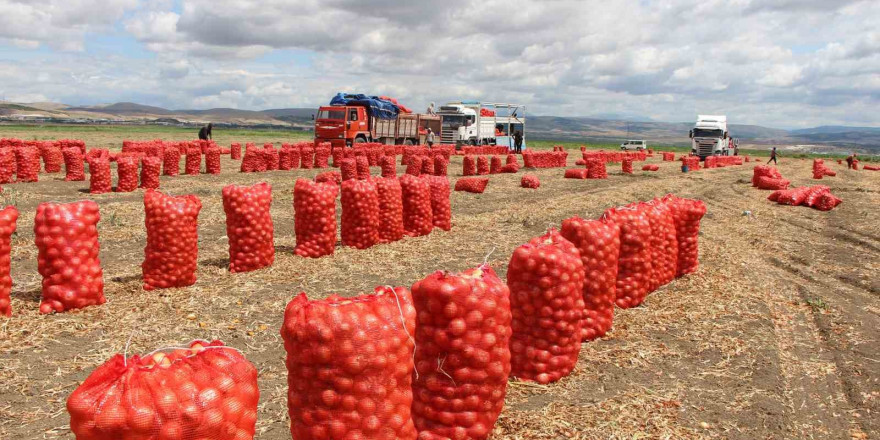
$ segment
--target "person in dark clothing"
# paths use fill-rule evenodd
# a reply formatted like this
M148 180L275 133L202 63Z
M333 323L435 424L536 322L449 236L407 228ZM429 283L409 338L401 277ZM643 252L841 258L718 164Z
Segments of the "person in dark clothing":
M198 135L200 140L212 140L212 123L208 123L207 126L202 127L200 130Z
M518 130L514 133L514 142L515 152L518 154L522 153L522 147L523 137L522 133Z
M846 159L848 169L853 169L853 164L856 159L856 153L854 153L849 156Z
M773 147L771 151L770 158L767 163L768 164L772 161L773 163L778 165L777 158L777 154L776 147Z

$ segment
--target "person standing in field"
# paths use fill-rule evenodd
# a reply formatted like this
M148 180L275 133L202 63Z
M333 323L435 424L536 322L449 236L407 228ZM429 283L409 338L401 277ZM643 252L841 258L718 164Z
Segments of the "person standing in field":
M426 111L426 114L429 115L436 115L435 110L435 103L433 102L431 102L428 107Z
M771 161L775 164L778 165L777 158L777 151L776 147L773 147L771 151L770 158L767 163L768 165Z
M848 169L853 169L853 164L857 157L856 153L852 153L851 155L846 158Z
M434 140L434 134L431 128L427 129L426 141L429 148L433 146Z
M523 136L521 132L522 131L517 130L514 134L513 139L514 137L514 145L515 153L519 154L522 153L522 148Z
M212 123L208 123L207 126L203 126L200 130L198 135L200 140L212 140Z

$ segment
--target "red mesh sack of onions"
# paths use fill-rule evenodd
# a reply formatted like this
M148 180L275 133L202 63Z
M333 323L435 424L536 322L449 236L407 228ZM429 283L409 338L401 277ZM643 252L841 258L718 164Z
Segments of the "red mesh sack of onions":
M485 190L489 182L489 178L471 177L465 177L457 180L454 188L455 191L461 191L473 193L483 193Z
M823 193L831 192L829 186L820 185L816 185L811 188L803 202L803 206L814 207Z
M511 330L510 294L507 286L487 265L457 274L438 271L415 283L412 288L414 304L417 312L415 366L412 415L421 440L458 439L484 440L488 438L503 407L510 367L511 355L509 345Z
M507 270L507 282L510 292L510 303L512 319L512 335L510 340L511 362L511 375L520 379L545 384L557 381L571 372L576 365L581 346L581 334L584 305L583 293L585 270L578 248L559 234L554 228L546 234L535 238L514 250Z
M219 341L193 341L187 347L158 351L142 356L135 355L130 358L118 354L94 370L68 398L66 407L70 415L70 428L78 440L153 439L158 440L231 440L252 439L255 433L259 392L256 369L241 353Z
M473 156L468 155L463 158L463 176L473 176L477 175L477 170L476 161Z
M653 275L652 271L651 228L650 222L642 211L631 206L607 209L602 217L620 226L620 249L616 287L615 304L621 308L629 308L638 306L643 302L651 287Z
M200 174L201 166L201 152L200 148L196 147L190 147L186 149L185 162L185 175L196 175Z
M98 194L110 192L112 190L110 162L108 156L95 156L88 159L90 178L90 194Z
M843 201L841 199L835 196L830 192L826 192L821 194L816 202L812 207L815 209L822 211L829 211L833 209L839 205Z
M521 187L525 188L536 189L540 187L540 181L538 177L534 175L527 174L522 176L521 181Z
M254 172L265 171L266 167L264 154L255 148L246 148L240 167L240 172Z
M314 167L320 169L329 167L330 149L328 148L316 148L314 158Z
M155 190L147 190L144 196L147 241L145 249L145 259L142 264L143 286L145 290L190 286L196 282L196 274L198 254L198 215L203 205L195 195L175 196L167 195Z
M799 206L803 204L810 191L810 187L803 186L805 187L799 187L792 190L783 192L779 197L777 201L780 204L795 206Z
M335 184L323 183L315 183L308 179L301 178L296 181L294 189L295 230L296 240L295 254L304 257L317 258L333 254L336 242L336 199L339 192L339 186Z
M163 175L170 176L179 176L180 155L181 157L179 149L171 147L173 148L166 148L164 152L163 163Z
M17 181L20 182L37 182L40 165L40 160L39 151L33 147L23 147L15 149L17 171L16 169Z
M409 236L422 236L430 234L433 228L433 223L431 197L431 189L429 181L420 177L405 174L399 178L402 190L403 210L403 218L405 234Z
M584 220L577 216L563 221L561 234L579 249L585 272L585 279L583 291L584 311L581 327L581 338L586 342L603 336L612 328L620 248L620 228L615 223L598 220Z
M205 163L206 173L211 174L221 174L221 149L214 147L212 147L205 150Z
M279 152L279 157L278 166L279 170L288 170L292 169L292 163L290 154L292 149L286 144Z
M426 156L421 158L422 159L421 164L421 175L429 176L430 175L434 175L434 163L431 157Z
M356 163L354 159L344 159L340 161L340 170L343 182L348 180L357 179L357 167Z
M39 312L45 314L105 304L103 274L99 257L100 247L97 228L100 217L98 205L91 200L65 204L42 203L37 207L34 230L36 246L38 250L38 271L42 277L42 297Z
M413 396L412 390L415 313L410 293L406 288L379 287L375 293L348 299L333 295L323 300L309 300L303 292L289 303L285 311L281 333L287 354L286 363L288 374L288 406L291 436L295 439L415 440L417 436L411 415Z
M6 184L11 183L15 180L15 176L17 172L17 164L15 152L12 148L0 148L0 184ZM84 180L84 176L81 180ZM80 157L82 156L80 152ZM80 165L81 169L82 165Z
M378 224L379 240L380 243L388 243L400 240L404 236L403 213L402 188L399 180L395 177L375 179L379 202L379 220Z
M642 171L658 171L659 169L659 165L653 164L647 164L649 165L645 165L642 167Z
M595 158L597 159L590 159L587 163L587 178L592 179L604 179L608 178L606 164L603 159Z
M509 154L506 156L506 160L505 164L508 165L515 165L519 166L519 163L516 154Z
M313 169L314 154L314 150L310 147L304 147L300 149L300 168L305 169Z
M622 172L626 174L633 174L633 159L630 157L624 157L622 161Z
M413 176L420 176L422 173L422 166L423 158L419 156L412 156L409 160L405 172L405 174Z
M272 188L270 184L264 182L249 186L227 185L222 190L223 205L226 216L226 228L229 241L229 251L230 259L229 268L230 272L247 272L271 266L275 258L273 222L270 212L272 201Z
M652 290L667 284L675 279L677 273L678 255L678 242L674 218L671 210L666 202L658 198L646 204L645 212L651 224L652 234L652 256L653 278L656 284Z
M65 181L85 181L84 162L82 151L78 148L67 148L62 151L65 164ZM4 183L1 180L0 183Z
M435 176L448 176L448 165L449 161L441 155L436 155L433 159L433 166L434 164L433 170Z
M11 316L12 312L10 297L13 281L10 275L11 269L11 236L16 230L16 224L19 214L18 210L13 206L9 206L0 211L0 316Z
M357 174L357 178L361 180L368 179L370 176L370 169L368 159L364 156L358 156L355 158Z
M230 147L230 158L233 160L239 160L242 158L241 149L241 144L239 143L233 143Z
M341 204L342 208L341 223L341 237L343 245L366 250L379 242L379 199L376 185L372 179L364 180L351 179L343 182L341 189Z
M490 167L489 174L497 174L501 173L502 163L501 158L498 156L492 156L490 160Z
M585 168L575 168L571 169L566 169L564 174L564 178L569 179L587 179L589 170Z
M63 161L63 154L60 148L51 146L40 151L44 164L45 173L60 173Z
M706 212L706 204L700 200L684 199L671 195L667 195L663 199L671 210L675 224L678 247L677 277L695 272L698 267L698 244L700 221Z
M344 158L344 150L341 148L335 148L331 150L332 166L335 167L340 167L341 162Z
M271 146L263 149L262 152L266 166L266 171L273 171L279 169L279 162L280 160L278 150Z
M151 189L159 189L159 178L161 167L161 160L156 157L144 157L141 163L140 184L140 188Z
M297 148L292 148L289 152L291 168L289 169L296 169L300 168L301 154L300 150Z
M117 171L118 177L116 191L119 192L132 192L138 188L138 174L139 162L137 158L129 156L124 157L120 157L117 162Z
M394 156L383 156L380 161L381 171L381 176L385 178L396 177L397 173L396 169L396 165Z
M450 190L450 184L448 178L441 176L424 176L423 178L429 181L431 193L432 219L434 227L438 228L445 231L449 231L452 225L451 220L452 215L451 211Z
M338 171L334 170L321 173L315 176L315 182L320 183L332 183L338 185L343 182L342 174Z
M490 172L490 166L488 157L484 156L478 156L477 161L477 175L488 175Z

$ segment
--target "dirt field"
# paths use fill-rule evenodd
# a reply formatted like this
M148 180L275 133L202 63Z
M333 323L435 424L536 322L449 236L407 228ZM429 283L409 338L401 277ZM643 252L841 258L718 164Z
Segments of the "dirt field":
M67 396L92 370L131 341L130 354L198 339L220 339L242 350L260 371L261 399L257 429L259 439L289 439L283 343L278 335L284 307L300 290L321 298L333 292L352 296L380 285L408 285L437 269L457 271L479 264L494 249L488 261L503 275L512 249L575 214L592 218L611 206L670 193L704 200L710 208L702 226L700 271L659 289L639 308L617 312L613 331L604 339L584 345L575 374L550 387L511 382L506 408L496 428L494 439L691 438L774 439L877 438L880 434L880 221L880 172L849 171L834 163L838 176L823 180L845 203L828 214L803 207L783 207L765 200L769 192L752 189L750 165L682 174L675 163L661 163L661 172L621 175L618 165L609 165L609 179L598 181L564 180L561 169L536 171L543 185L536 191L519 188L520 174L493 176L485 195L452 193L454 230L361 251L338 247L335 256L312 261L294 256L292 189L296 177L313 177L319 170L239 174L236 162L225 159L223 175L162 178L162 190L174 194L195 193L202 199L198 284L190 288L148 292L141 290L140 269L145 241L142 192L89 196L86 182L65 182L42 174L40 183L4 186L3 202L16 204L22 213L12 252L14 317L0 320L0 439L72 438L64 405ZM108 304L48 317L37 314L40 287L32 223L37 203L49 200L67 202L91 197L101 205L100 241ZM274 267L247 274L230 274L220 189L224 184L269 181L274 187L273 211L277 255ZM782 160L781 172L797 185L812 184L809 160ZM460 157L449 166L454 179L461 171Z

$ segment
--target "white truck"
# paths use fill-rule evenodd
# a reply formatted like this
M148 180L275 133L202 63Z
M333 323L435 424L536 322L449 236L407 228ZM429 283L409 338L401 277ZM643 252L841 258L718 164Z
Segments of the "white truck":
M692 140L692 154L699 156L701 160L713 155L717 156L720 155L726 156L735 154L735 145L728 131L727 121L727 117L722 115L699 115L694 128L690 132L690 137Z
M442 117L440 140L441 144L470 145L502 145L514 149L514 134L518 132L523 135L523 150L525 146L525 107L517 104L497 103L470 101L458 101L441 105L437 113Z

